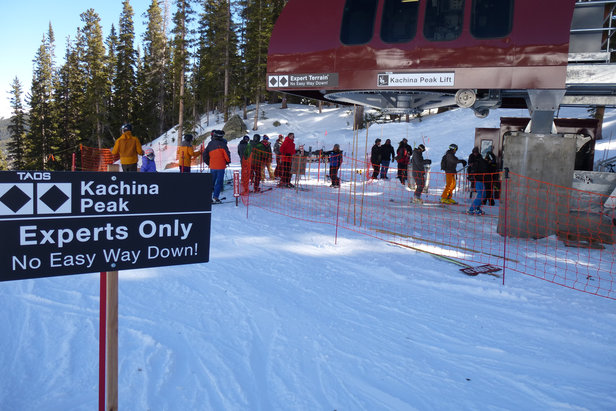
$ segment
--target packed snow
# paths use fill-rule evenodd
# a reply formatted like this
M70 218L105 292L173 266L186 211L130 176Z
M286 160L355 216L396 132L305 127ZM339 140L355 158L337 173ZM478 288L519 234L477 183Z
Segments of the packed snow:
M209 263L122 271L119 277L119 409L131 410L616 410L616 301L557 286L523 274L509 273L504 286L501 279L486 275L467 277L453 264L353 232L339 231L335 240L334 227L301 221L251 207L231 203L213 207ZM0 410L93 410L98 404L99 273L0 283L0 325L4 331L0 337ZM375 138L390 138L395 147L404 136L415 145L422 142L427 146L426 158L438 159L452 141L460 145L459 158L466 158L472 149L475 127L498 127L500 116L528 116L522 110L496 110L485 119L478 119L468 110L456 110L409 123L375 124L360 132L369 150ZM269 104L256 133L274 135L295 132L297 144L330 150L336 142L349 154L353 135L351 128L352 111L347 108L326 108L320 115L314 106L291 105L286 111ZM607 112L602 141L597 144L595 160L616 156L616 142L610 138L616 127L616 112ZM588 116L583 110L562 109L560 117ZM231 141L232 168L237 168L236 141ZM214 120L203 129L223 128ZM164 145L165 135L151 146ZM159 151L159 161L169 154Z

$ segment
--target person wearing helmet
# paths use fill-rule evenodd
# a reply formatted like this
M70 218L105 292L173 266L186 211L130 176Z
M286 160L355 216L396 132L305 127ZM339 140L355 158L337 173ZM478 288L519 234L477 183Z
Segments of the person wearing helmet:
M457 202L451 198L456 186L457 164L461 162L464 168L468 162L458 159L455 154L459 147L455 144L450 144L448 151L446 152L441 161L441 168L446 174L446 185L441 197L440 202L446 204L457 204Z
M413 203L422 204L423 200L421 199L421 195L425 186L425 172L426 174L425 166L431 164L431 159L423 159L423 153L427 150L423 144L419 144L418 147L413 150L412 155L411 161L412 169L412 175L414 180L416 184L416 188L414 194Z
M293 155L294 156L296 151L294 139L295 138L294 133L289 133L281 145L280 148L281 169L280 180L278 186L283 187L294 188L294 185L291 183Z
M381 139L377 138L374 144L371 149L371 154L370 161L372 165L373 169L372 175L372 179L378 179L380 171L381 163Z
M329 156L330 171L331 187L340 188L340 179L338 175L338 171L343 161L343 153L340 149L340 144L334 144L333 149L330 153Z
M140 171L143 172L156 172L156 164L154 160L155 156L154 151L152 148L147 148L144 150L144 154L142 158L142 165Z
M225 134L223 130L216 130L212 131L212 138L205 149L203 155L203 161L209 166L213 179L213 185L214 183L212 203L217 204L221 203L221 199L219 197L223 187L224 173L227 166L231 161L230 153L227 145L227 141L223 138Z
M193 143L194 137L192 134L185 134L183 140L177 148L177 152L176 154L179 166L180 173L190 172L191 168L192 160L200 155L202 151L194 151L193 147Z
M405 185L408 177L408 167L410 160L412 149L408 144L408 140L404 137L397 148L397 153L395 159L397 161L398 167L397 178L400 180L401 184Z
M238 154L240 158L241 168L241 194L243 195L248 194L249 190L250 170L250 156L245 152L248 146L250 141L250 136L244 135L237 148Z
M119 155L123 172L137 172L138 155L144 155L139 139L132 134L132 125L127 123L122 126L122 134L115 142L112 152L113 155Z

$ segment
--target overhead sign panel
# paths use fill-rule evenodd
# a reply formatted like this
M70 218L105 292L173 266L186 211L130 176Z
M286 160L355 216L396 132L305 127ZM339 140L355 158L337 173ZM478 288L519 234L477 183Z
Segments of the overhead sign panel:
M410 73L378 73L377 86L381 87L450 87L454 86L455 78L455 72L414 72Z
M211 220L211 175L202 173L115 173L25 172L0 172L0 281L105 271L205 262L209 261L209 244Z
M307 73L305 74L292 74L268 75L268 88L288 88L292 89L301 88L326 87L337 87L339 78L338 73Z

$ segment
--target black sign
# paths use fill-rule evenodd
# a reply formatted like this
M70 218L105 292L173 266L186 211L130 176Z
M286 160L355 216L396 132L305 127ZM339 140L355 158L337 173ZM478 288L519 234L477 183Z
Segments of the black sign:
M18 172L0 172L0 281L183 264L207 262L209 258L212 180L210 173L145 173L43 172L22 171Z

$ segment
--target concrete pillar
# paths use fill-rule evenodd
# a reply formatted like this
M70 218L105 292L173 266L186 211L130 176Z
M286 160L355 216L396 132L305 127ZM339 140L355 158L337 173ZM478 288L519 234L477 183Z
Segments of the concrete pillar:
M572 185L576 148L575 138L566 138L559 135L550 134L515 133L505 137L503 160L504 167L510 170L509 181L502 181L501 186L498 234L522 238L543 238L556 233L559 219L568 218L569 212L569 189ZM505 231L505 210L507 210L506 227Z

